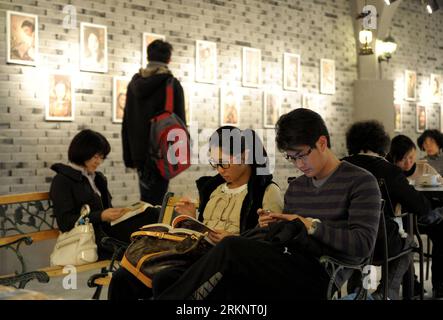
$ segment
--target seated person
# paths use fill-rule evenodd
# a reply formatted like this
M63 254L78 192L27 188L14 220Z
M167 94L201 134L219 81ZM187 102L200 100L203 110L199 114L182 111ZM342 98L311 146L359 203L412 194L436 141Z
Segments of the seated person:
M443 153L441 152L443 147L443 134L439 131L435 129L427 129L421 134L417 140L417 145L421 150L426 152L426 156L424 157L432 167L434 167L438 171L440 175L443 175Z
M272 180L272 176L269 172L269 163L266 152L259 138L254 131L249 129L242 131L236 127L226 126L220 128L210 137L209 146L210 156L209 163L217 171L217 175L210 177L202 177L196 181L200 199L198 213L198 219L216 231L209 233L209 238L216 244L228 235L238 235L246 230L254 228L258 223L257 208L264 208L277 212L281 212L283 204L280 189ZM115 300L148 299L166 283L168 284L180 276L186 268L168 269L154 276L152 290L145 285L125 269L121 268L113 274L109 290L109 299ZM196 206L187 198L183 198L177 204L175 209L178 213L196 216ZM240 143L239 147L234 143Z
M436 298L443 298L443 247L442 243L443 239L443 223L441 223L441 214L443 208L439 207L433 210L434 215L428 215L427 219L428 221L419 220L419 223L427 222L427 226L421 226L420 231L427 233L433 242L432 253L432 257L433 261L432 266L432 274L433 296ZM407 177L412 177L416 176L415 150L416 148L412 140L403 135L400 135L392 138L390 150L386 158L388 160L400 168ZM425 173L433 174L437 174L432 167L425 163ZM434 208L436 205L441 206L440 202L431 201Z
M318 260L319 254L328 254L334 257L341 257L360 262L370 256L374 247L379 220L381 201L379 189L375 178L366 171L345 161L340 161L331 150L328 130L320 115L309 109L299 108L281 116L277 123L277 135L276 140L278 148L285 153L285 157L304 173L303 175L291 181L285 196L284 213L270 212L260 209L260 225L266 229L268 224L273 223L267 236L271 236L275 227L286 226L290 228L295 227L304 237L303 246L284 246L265 241L250 239L245 236L225 238L208 253L191 266L176 282L155 298L162 299L270 299L274 300L279 299L326 299L328 285L330 277L323 265ZM340 273L336 281L337 287L341 286L349 274L348 270ZM315 249L315 253L309 249Z
M384 179L388 192L384 213L386 222L386 226L389 256L394 256L404 249L410 246L414 239L402 237L399 231L399 226L393 219L395 216L394 208L400 204L404 212L410 212L422 217L427 216L431 210L431 205L427 198L417 191L411 186L400 168L387 161L384 157L390 142L390 139L383 126L380 122L374 120L354 123L346 132L346 142L349 155L343 159L369 171L378 179ZM399 299L399 291L403 276L409 267L411 260L410 256L406 255L389 263L389 272L388 295L390 299ZM374 255L374 260L381 260L382 241L379 236ZM389 199L392 204L392 208L389 204Z
M98 251L99 259L111 258L112 254L108 249L102 246L101 239L106 236L110 236L125 242L129 242L130 234L145 224L153 223L159 217L154 214L149 214L149 208L144 212L111 227L110 222L119 218L125 213L125 208L113 208L111 201L112 197L108 189L106 177L97 170L111 150L109 143L103 135L88 128L78 133L71 141L68 152L69 164L57 163L52 165L51 169L57 173L53 179L50 188L50 198L53 204L53 209L60 232L66 232L72 229L79 218L82 206L86 204L90 206L89 220L93 224Z
M420 160L418 163L416 160L416 155L417 153L416 146L412 140L408 137L404 135L398 135L392 139L390 148L389 152L386 156L386 159L400 168L409 180L411 184L415 184L415 182L419 176L426 174L435 175L440 175L432 166L428 164L426 160Z

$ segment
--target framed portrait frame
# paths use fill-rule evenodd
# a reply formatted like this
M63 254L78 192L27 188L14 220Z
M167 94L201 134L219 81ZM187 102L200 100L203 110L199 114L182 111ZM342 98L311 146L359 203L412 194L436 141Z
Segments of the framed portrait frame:
M403 128L402 121L404 120L402 119L403 113L403 107L402 103L398 102L399 103L394 103L394 132L402 132Z
M196 40L196 53L195 76L195 82L215 84L217 77L217 47L215 42L206 41L200 40Z
M33 14L11 11L7 11L6 14L6 43L7 55L6 59L7 63L36 66L38 61L39 55L38 16Z
M335 60L327 59L321 59L320 62L320 93L325 94L333 95L336 91L335 72Z
M82 22L80 25L80 70L92 72L105 73L108 71L107 26Z
M443 129L443 109L442 111L443 105L441 104L439 109L440 111L440 131L442 131Z
M159 40L158 39L165 41L166 39L165 35L156 34L154 33L150 33L144 32L142 35L142 60L141 65L145 67L148 62L147 55L147 48L149 44L155 40Z
M245 87L253 87L258 88L261 84L262 71L261 62L261 50L255 48L243 47L242 52L242 85Z
M422 104L417 104L416 107L416 130L419 134L420 133L427 129L427 110L426 105Z
M75 91L72 74L66 73L60 73L49 73L47 80L47 97L45 107L45 120L52 121L74 121L75 111L75 97L74 93Z
M240 97L238 89L233 87L220 87L220 126L228 125L239 126L240 124Z
M281 94L274 90L270 90L268 89L263 91L263 124L264 128L275 128L275 124L276 124L281 114Z
M416 101L417 97L417 76L415 71L407 70L405 70L405 76L404 80L405 80L404 86L405 98L406 101Z
M431 72L430 77L430 86L431 102L434 103L442 103L443 93L443 76L440 74L432 74Z
M193 107L192 102L193 90L193 86L190 84L186 83L182 85L184 93L185 106L183 107L185 108L186 122L188 128L193 121Z
M112 123L123 123L123 117L126 100L127 87L131 79L127 77L113 76L113 92L112 115Z
M284 52L283 57L283 89L291 91L299 91L300 87L301 76L300 61L300 55L286 52Z

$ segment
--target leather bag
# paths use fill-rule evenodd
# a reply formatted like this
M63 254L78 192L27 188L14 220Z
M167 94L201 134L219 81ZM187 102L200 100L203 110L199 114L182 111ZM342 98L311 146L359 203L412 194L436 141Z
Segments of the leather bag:
M207 252L213 246L204 240L205 234L200 235L171 232L168 228L161 226L154 226L147 225L131 235L132 242L128 247L121 262L121 266L132 274L148 287L152 288L152 279L155 274L170 267L185 267L190 265Z
M61 233L58 237L53 251L50 257L50 262L51 266L80 265L95 262L98 260L97 246L95 240L94 228L87 217L90 211L89 206L85 204L82 208L80 217L76 223L73 229L67 232Z

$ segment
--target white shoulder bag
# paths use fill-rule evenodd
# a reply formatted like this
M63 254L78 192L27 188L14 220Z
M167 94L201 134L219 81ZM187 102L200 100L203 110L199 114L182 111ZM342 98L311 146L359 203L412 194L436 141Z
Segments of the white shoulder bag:
M90 211L89 207L87 204L82 207L80 216L73 229L67 232L61 233L57 239L54 249L50 257L50 262L51 266L80 265L94 262L98 260L97 248L93 226L87 217Z

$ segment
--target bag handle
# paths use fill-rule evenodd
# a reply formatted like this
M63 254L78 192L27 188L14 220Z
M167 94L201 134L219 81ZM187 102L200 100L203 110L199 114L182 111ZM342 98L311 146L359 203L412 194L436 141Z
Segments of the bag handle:
M155 238L170 240L180 242L178 241L182 241L187 237L185 236L173 235L166 232L146 231L137 231L131 234L131 240L136 237L139 236L144 236L157 237ZM191 237L193 236L196 237L192 234Z
M173 88L174 78L173 76L167 80L166 89L165 109L165 111L170 112L168 113L173 113L174 105L174 92Z
M85 204L81 207L80 212L80 216L76 223L76 226L80 225L84 225L90 222L88 216L90 212L90 208L88 204Z

